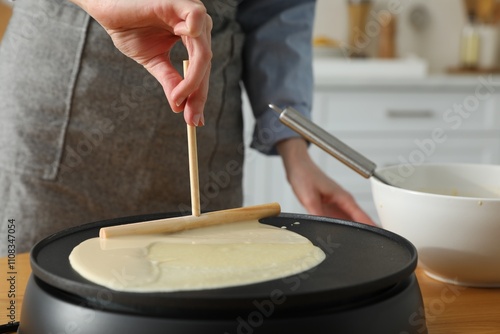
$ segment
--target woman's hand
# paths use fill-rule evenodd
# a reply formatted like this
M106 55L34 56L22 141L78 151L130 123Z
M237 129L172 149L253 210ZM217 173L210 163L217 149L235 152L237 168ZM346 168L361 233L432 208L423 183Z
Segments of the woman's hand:
M161 84L171 107L176 112L184 111L185 121L191 125L204 125L203 111L207 96L212 54L211 47L211 37L212 21L201 1L197 0L151 0L147 1L131 0L72 0L102 25L111 37L116 47L124 54L144 66ZM189 69L183 78L171 64L169 53L174 44L181 39L186 47L189 55Z
M308 154L306 141L300 138L292 138L278 143L277 148L283 160L288 180L291 185L294 192L301 203L310 214L331 217L359 222L371 225L375 225L371 218L358 206L351 194L346 191L339 185L322 172L319 168L312 160Z

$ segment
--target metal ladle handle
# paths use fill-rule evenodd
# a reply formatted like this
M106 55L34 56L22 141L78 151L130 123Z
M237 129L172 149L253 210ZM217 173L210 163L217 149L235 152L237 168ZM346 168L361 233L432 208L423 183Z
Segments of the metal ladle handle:
M366 178L373 176L385 183L387 182L375 174L376 164L359 153L311 121L302 116L298 111L291 107L287 107L283 110L270 103L269 107L278 112L280 121L326 152L334 157L361 175Z

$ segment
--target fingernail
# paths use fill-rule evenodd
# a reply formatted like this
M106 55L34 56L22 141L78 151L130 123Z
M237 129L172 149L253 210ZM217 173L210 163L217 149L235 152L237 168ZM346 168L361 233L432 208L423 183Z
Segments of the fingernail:
M197 114L193 116L193 123L195 126L199 126L201 115L199 114Z
M205 124L204 115L202 114L198 114L193 116L193 122L197 127L204 126Z
M183 99L180 99L176 101L176 103L177 107L181 106L184 102L185 101L184 97Z

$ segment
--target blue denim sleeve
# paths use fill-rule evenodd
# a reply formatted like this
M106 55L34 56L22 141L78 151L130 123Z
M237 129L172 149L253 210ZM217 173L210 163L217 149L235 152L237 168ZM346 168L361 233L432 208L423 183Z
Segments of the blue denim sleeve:
M243 81L256 121L251 147L269 155L277 154L275 146L280 140L300 136L279 121L277 113L268 107L269 102L281 107L291 106L309 118L312 104L313 81L312 62L312 34L315 9L315 0L242 0L238 8L238 20L246 36L243 52Z

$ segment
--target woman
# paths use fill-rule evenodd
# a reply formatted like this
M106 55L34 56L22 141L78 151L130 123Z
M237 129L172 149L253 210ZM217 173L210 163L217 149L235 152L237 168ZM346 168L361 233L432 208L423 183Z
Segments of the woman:
M184 122L197 126L200 185L202 211L242 206L242 180L243 150L240 81L244 83L256 117L256 127L252 146L266 154L281 154L288 179L300 201L310 213L337 217L372 223L349 194L321 172L308 155L306 142L280 123L266 104L290 105L307 115L310 111L312 95L311 38L314 2L310 0L281 1L255 0L230 1L224 0L153 0L146 3L130 0L75 0L75 4L62 0L23 0L16 3L13 16L0 50L0 200L3 204L2 220L15 219L17 252L27 251L34 243L50 234L68 227L108 218L156 212L176 211L187 212L190 207L186 129ZM183 59L189 59L190 65L184 81L180 73ZM2 234L6 234L6 224L1 224Z

